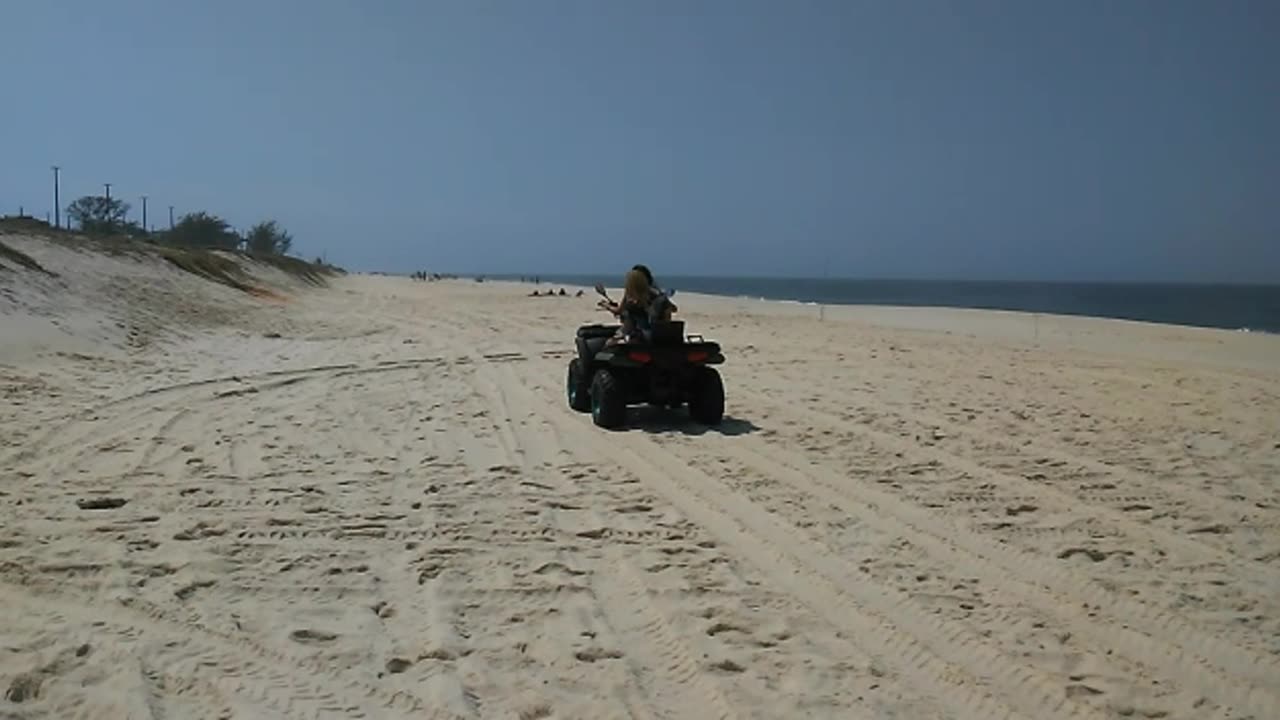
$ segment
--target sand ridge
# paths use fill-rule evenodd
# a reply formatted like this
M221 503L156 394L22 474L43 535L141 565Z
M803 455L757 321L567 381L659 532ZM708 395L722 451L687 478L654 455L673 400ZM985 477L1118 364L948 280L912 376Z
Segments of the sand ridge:
M352 276L181 334L163 334L135 352L45 356L3 367L6 391L23 402L2 412L0 567L3 711L17 717L860 718L1264 718L1280 716L1280 490L1275 418L1280 417L1280 358L1275 339L1078 319L1040 318L1038 338L1021 332L1025 318L947 311L907 319L895 310L806 308L681 294L688 327L725 344L728 417L721 429L700 428L671 413L633 409L629 431L607 434L567 407L562 392L573 327L598 318L589 298L527 298L525 286Z

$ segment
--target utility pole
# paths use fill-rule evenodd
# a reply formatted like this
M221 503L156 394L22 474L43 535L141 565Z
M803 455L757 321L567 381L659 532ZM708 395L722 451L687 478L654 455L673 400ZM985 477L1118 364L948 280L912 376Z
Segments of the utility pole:
M169 222L169 229L172 231L174 228L174 208L173 204L168 206Z
M110 191L112 184L113 183L104 183L105 191L105 196L108 201L111 198Z
M61 227L60 214L60 166L54 165L52 167L54 175L54 207L55 227Z
M142 211L141 226L145 232L147 228L147 195L141 195Z

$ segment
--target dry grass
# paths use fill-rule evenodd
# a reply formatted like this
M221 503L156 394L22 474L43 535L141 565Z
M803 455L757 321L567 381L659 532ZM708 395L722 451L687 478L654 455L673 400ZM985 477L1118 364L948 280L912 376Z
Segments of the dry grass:
M79 251L94 251L116 256L159 257L182 270L245 292L261 291L233 257L245 258L274 267L309 284L319 286L325 285L328 277L343 273L339 267L318 264L287 256L254 255L234 250L218 250L157 244L146 240L120 236L108 237L91 237L75 232L52 227L38 219L6 217L0 219L0 234L8 233L38 236ZM51 274L28 256L0 243L0 258L29 269Z
M52 276L54 274L47 270L31 257L0 242L0 259L28 269ZM5 266L1 263L0 268Z
M275 255L251 255L249 257L256 261L269 265L310 284L319 286L326 284L326 277L335 274L334 269L312 263L295 257Z
M211 251L194 248L184 248L161 246L150 246L151 250L170 263L182 270L249 293L255 287L249 282L249 278L235 261Z
M0 233L6 233L33 235L46 235L59 234L68 232L54 227L42 220L27 216L0 216Z

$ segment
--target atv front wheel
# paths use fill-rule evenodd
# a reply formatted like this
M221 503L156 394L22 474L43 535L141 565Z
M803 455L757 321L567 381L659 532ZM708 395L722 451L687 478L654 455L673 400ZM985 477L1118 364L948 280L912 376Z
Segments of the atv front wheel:
M616 429L624 425L626 413L626 403L623 394L623 389L616 378L608 370L602 369L595 373L590 392L591 411L594 423L598 426L607 429Z
M590 380L583 371L581 359L575 357L569 364L567 374L566 388L569 406L574 410L580 412L587 412L591 410L591 385Z
M715 369L703 366L698 372L694 379L694 383L688 405L691 418L698 423L711 426L719 425L723 418L725 401L723 383L719 374Z

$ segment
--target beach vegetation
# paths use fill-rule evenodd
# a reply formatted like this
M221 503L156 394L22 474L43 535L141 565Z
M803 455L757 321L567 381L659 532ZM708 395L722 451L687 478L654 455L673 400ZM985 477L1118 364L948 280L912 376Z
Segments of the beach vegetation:
M125 220L130 209L130 204L119 199L102 196L83 196L72 202L67 208L68 215L79 227L82 232L91 235L114 235L129 234L129 224Z

